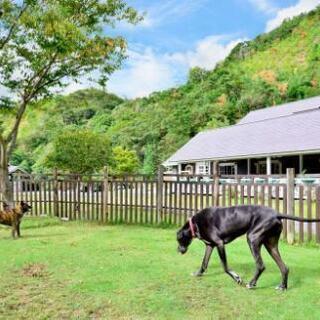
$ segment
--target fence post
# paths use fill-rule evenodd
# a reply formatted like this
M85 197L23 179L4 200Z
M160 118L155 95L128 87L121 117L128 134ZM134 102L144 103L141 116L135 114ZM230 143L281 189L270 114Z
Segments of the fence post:
M76 192L75 210L76 216L76 220L81 220L81 210L80 212L81 204L81 177L79 173L76 178L76 189L75 194Z
M102 218L103 222L107 222L108 220L108 194L109 190L108 179L108 169L105 165L103 172L103 210L103 216Z
M212 193L213 199L213 205L214 207L219 206L219 178L218 167L218 163L219 162L215 161L213 163L213 189Z
M59 215L58 208L58 172L56 168L54 170L53 177L54 181L53 182L53 200L54 212L54 216L58 217L57 216Z
M158 170L157 183L157 219L158 223L161 223L162 221L163 207L163 187L164 171L164 167L162 166L160 166Z
M294 200L295 178L295 172L294 168L287 168L287 214L290 215L294 215ZM288 225L287 240L289 244L293 244L295 240L295 222L291 220L289 220L287 224Z

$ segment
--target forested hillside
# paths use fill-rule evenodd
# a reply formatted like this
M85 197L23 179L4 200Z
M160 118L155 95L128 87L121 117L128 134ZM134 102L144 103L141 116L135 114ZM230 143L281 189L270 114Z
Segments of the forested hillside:
M123 100L117 97L95 89L80 91L67 96L58 96L46 101L40 101L41 111L29 109L20 132L19 145L12 160L13 164L20 164L28 170L41 171L45 169L45 157L55 137L65 130L71 128L82 129L105 134L113 147L119 146L136 152L140 161L139 171L150 174L158 165L198 132L205 129L225 126L234 123L249 111L288 101L292 101L320 94L320 8L306 15L302 15L286 22L282 26L268 34L264 34L251 41L237 45L228 57L211 71L207 71L197 68L191 70L186 84L180 87L152 94L148 97L134 100Z

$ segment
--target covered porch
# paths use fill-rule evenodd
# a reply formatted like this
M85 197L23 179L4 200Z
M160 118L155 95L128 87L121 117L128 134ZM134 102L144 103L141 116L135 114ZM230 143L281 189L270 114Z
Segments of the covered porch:
M320 174L320 153L316 154L301 154L276 156L256 157L240 159L216 160L211 160L192 162L179 163L172 169L177 173L191 175L210 175L214 174L214 163L218 162L218 172L220 176L249 175L282 175L286 174L286 168L295 168L296 174Z
M320 174L320 153L318 154L305 154L281 156L271 156L255 158L240 159L232 161L223 161L219 162L219 175L280 175L286 174L287 168L294 168L297 175L298 174Z

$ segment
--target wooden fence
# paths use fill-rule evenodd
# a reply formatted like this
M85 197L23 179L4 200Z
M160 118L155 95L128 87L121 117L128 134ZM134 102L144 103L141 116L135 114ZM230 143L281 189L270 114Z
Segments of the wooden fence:
M273 208L280 213L310 218L320 218L320 185L296 185L294 179L294 173L288 169L286 183L272 183L267 180L257 183L252 179L229 181L221 180L217 177L203 176L164 175L161 170L155 178L141 175L121 176L109 176L106 170L104 175L95 175L85 176L60 174L56 172L50 175L42 176L16 174L12 176L14 191L15 201L25 200L33 206L30 216L44 215L55 216L68 220L92 220L115 223L150 224L158 224L163 223L175 225L182 225L188 217L203 208L215 205L225 206L249 204L262 205ZM284 220L284 227L283 236L291 243L295 241L303 242L314 240L320 243L320 223L299 223Z

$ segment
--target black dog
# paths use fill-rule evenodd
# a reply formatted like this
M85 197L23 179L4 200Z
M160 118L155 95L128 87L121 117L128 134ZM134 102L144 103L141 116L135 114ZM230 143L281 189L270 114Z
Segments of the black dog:
M278 266L281 272L282 278L282 283L276 288L282 290L287 289L288 276L289 270L282 260L278 248L278 243L282 229L282 219L286 219L307 222L320 222L320 220L312 219L301 219L296 217L284 215L279 215L277 212L270 208L260 206L242 205L244 206L222 207L213 207L204 209L192 217L177 233L178 251L183 254L186 252L193 238L197 238L203 241L206 245L206 250L200 270L194 273L195 276L201 276L207 268L210 257L214 247L216 247L225 272L235 280L238 284L242 283L241 277L228 267L224 245L232 241L236 238L246 233L249 246L256 263L256 271L251 281L247 284L247 288L251 288L255 287L258 279L265 268L260 253L261 247L263 244Z

